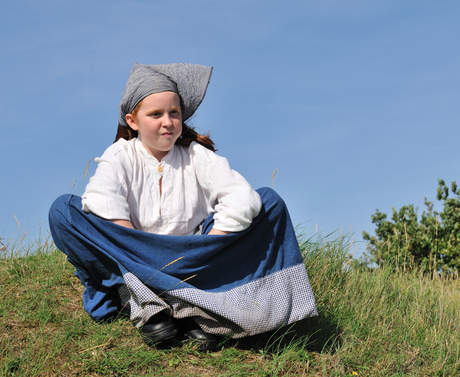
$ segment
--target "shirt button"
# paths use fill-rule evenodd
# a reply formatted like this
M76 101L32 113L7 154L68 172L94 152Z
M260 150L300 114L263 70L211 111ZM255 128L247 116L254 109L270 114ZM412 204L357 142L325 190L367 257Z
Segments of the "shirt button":
M160 173L163 172L163 167L159 165L157 169L159 173L160 171Z

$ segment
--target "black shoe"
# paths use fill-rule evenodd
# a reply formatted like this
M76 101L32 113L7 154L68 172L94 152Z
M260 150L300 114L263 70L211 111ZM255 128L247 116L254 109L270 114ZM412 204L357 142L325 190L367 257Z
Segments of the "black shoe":
M160 312L152 317L140 330L143 338L146 343L150 346L152 346L163 341L167 339L173 338L177 333L178 329L172 317Z
M204 332L191 318L187 318L179 321L179 325L182 331L185 338L189 340L194 344L197 345L198 350L203 351L214 351L217 349L218 341L217 337L211 334Z

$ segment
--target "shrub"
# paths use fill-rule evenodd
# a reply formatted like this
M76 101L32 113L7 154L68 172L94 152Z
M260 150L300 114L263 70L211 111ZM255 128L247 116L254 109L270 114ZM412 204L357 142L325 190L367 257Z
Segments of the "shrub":
M438 179L437 200L443 202L443 212L433 211L433 203L425 199L426 209L418 220L417 209L412 205L405 205L398 212L393 206L393 212L391 220L387 220L387 215L377 209L372 218L372 223L376 225L375 236L370 236L367 232L363 232L363 238L368 241L366 248L366 255L370 261L382 265L392 265L396 268L400 267L406 271L418 266L425 272L435 272L442 271L455 274L460 268L460 190L454 180L451 185L451 192L453 197L449 197L449 189L443 180Z

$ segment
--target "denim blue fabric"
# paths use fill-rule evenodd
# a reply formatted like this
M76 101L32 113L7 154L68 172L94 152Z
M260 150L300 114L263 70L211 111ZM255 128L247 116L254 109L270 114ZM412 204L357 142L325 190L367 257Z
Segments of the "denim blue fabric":
M209 216L203 224L201 235L181 236L157 235L123 227L81 210L81 198L73 195L64 195L58 198L51 207L49 217L50 230L57 247L67 255L69 261L76 267L76 274L85 287L83 301L85 310L96 320L105 319L118 313L121 308L121 303L116 289L125 282L122 276L128 272L134 275L156 294L179 288L191 288L215 293L227 291L261 279L272 274L303 263L295 233L286 207L282 199L272 189L262 188L257 191L261 197L263 205L261 212L253 221L252 225L244 231L224 236L207 234L213 227L213 215Z

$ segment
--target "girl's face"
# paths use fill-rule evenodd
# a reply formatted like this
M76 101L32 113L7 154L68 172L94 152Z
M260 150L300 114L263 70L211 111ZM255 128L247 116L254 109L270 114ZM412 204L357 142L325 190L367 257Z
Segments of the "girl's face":
M166 92L154 93L144 98L137 107L137 114L126 114L126 121L132 129L138 132L139 138L143 145L149 153L160 161L172 148L182 132L182 117L179 96L173 92L168 91Z

